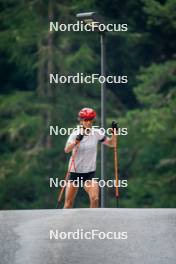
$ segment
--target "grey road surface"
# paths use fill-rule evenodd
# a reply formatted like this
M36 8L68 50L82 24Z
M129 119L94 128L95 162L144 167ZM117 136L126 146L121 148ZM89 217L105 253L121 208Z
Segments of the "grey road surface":
M176 264L176 209L77 209L61 210L34 210L12 211L0 211L0 264L100 264L171 264ZM117 235L113 239L99 239L105 236L111 237Z

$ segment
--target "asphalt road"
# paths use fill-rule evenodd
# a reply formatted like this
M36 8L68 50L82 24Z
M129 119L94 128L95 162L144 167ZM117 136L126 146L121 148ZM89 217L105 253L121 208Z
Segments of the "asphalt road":
M85 264L119 264L176 264L176 209L83 209L61 210L34 210L12 211L0 211L0 264ZM70 239L68 239L68 232L86 232L93 232L90 230L97 230L96 233L102 231L105 235L108 232L117 232L121 239L102 239L97 236L92 239L73 239L72 234L70 233ZM62 238L67 235L67 239L62 239L58 236L62 234ZM56 235L51 239L50 234ZM127 235L128 239L122 239L123 238ZM63 232L67 232L65 236Z

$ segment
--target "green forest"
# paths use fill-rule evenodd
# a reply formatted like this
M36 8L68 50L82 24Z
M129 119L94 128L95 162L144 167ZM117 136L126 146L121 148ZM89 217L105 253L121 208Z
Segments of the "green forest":
M63 0L0 0L0 57L0 73L1 77L0 102L0 209L32 209L55 208L59 189L49 186L49 177L63 179L67 169L69 157L63 150L68 136L55 135L49 136L49 125L63 127L75 127L77 123L77 112L84 107L90 107L96 110L98 114L96 124L100 126L101 100L101 89L99 83L91 84L49 84L49 73L58 73L62 75L74 75L79 72L87 74L100 73L100 35L95 32L86 32L62 31L54 32L49 31L49 21L56 21L60 23L77 23L76 14L80 12L87 12L94 11L104 17L106 22L117 24L128 24L128 32L119 32L107 33L106 50L106 67L108 75L128 75L128 84L107 84L107 98L106 102L107 116L107 125L110 126L112 121L116 120L120 127L128 128L128 136L118 136L119 179L128 179L128 188L120 188L119 207L123 208L134 207L176 207L176 149L173 145L176 141L176 40L175 36L176 28L176 0L101 0ZM112 149L107 149L106 175L107 179L114 179L114 172L113 153ZM116 207L115 190L111 188L106 191L106 207ZM81 189L76 200L75 207L88 207L88 197ZM97 176L100 176L100 154L99 152Z

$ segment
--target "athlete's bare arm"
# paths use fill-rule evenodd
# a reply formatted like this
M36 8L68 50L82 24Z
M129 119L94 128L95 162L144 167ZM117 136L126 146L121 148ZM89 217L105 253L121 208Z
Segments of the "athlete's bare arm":
M116 134L115 136L113 133L111 138L107 137L105 141L102 143L105 145L112 148L115 146L115 139L114 141Z
M76 141L72 143L70 143L66 146L65 147L64 149L65 153L70 153L72 151L76 144Z
M67 153L71 152L73 150L74 146L75 146L80 143L80 142L83 138L83 135L79 134L78 136L77 134L76 140L71 143L69 143L69 144L65 146L64 151Z

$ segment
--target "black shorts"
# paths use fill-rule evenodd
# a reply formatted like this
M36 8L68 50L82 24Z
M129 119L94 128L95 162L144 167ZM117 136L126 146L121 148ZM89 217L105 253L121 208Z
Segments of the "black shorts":
M84 183L86 180L93 180L91 179L95 178L95 171L91 172L85 173L81 173L71 172L69 177L69 181L73 181L78 180L80 183L81 179Z

